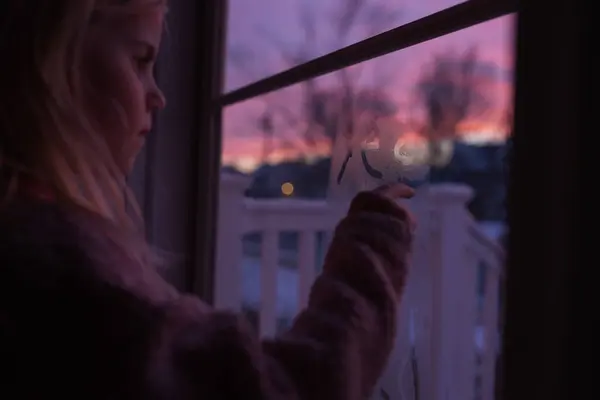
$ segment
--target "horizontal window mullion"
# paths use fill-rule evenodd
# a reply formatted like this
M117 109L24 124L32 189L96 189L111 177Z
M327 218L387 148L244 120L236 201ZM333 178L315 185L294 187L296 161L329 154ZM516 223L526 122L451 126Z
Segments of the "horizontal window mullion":
M470 0L465 2L396 28L328 54L269 77L222 95L219 100L219 105L223 107L274 91L363 62L443 36L517 11L517 0Z

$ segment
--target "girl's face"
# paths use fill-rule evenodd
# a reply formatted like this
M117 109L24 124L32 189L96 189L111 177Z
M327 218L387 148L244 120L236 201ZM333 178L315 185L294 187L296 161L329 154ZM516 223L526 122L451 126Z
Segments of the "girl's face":
M91 24L84 40L81 69L83 80L85 106L96 129L103 135L118 166L126 174L130 172L136 157L152 127L153 113L165 107L165 98L157 86L153 73L157 53L160 45L163 27L163 12L157 11L124 16L102 16Z

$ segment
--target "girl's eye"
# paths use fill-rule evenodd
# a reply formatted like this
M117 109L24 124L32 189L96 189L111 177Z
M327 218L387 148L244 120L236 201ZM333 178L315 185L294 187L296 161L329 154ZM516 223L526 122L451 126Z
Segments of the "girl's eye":
M135 61L137 66L139 70L144 70L150 67L153 61L154 61L152 57L148 56L143 56L141 57L135 57Z
M156 59L156 49L152 46L146 43L142 42L137 44L133 51L133 58L137 69L141 72L145 72L151 69Z

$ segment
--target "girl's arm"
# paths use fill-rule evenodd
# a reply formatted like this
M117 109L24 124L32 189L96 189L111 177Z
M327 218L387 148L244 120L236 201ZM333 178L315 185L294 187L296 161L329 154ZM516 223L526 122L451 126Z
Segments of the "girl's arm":
M183 398L236 399L293 399L362 400L368 397L384 368L395 339L396 306L405 282L407 259L411 242L410 223L405 211L388 201L369 193L363 193L355 200L348 215L337 228L325 262L324 272L314 283L307 309L297 317L291 329L275 339L260 341L243 318L227 313L202 311L194 298L181 299L170 309L165 309L165 321L161 328L159 346L156 350L150 382L158 383L152 390L168 398L180 389ZM170 377L163 385L159 376Z

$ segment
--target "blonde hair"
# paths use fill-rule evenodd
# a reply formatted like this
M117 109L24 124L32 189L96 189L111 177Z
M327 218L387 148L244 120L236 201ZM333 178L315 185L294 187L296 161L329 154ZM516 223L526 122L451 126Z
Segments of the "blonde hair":
M94 130L81 106L82 77L79 69L82 43L88 26L103 18L109 18L113 15L132 15L156 7L165 7L165 1L157 0L43 0L31 1L9 0L0 7L0 51L3 56L0 68L0 179L3 201L12 198L24 181L34 180L50 187L60 202L74 205L101 217L126 231L139 231L141 220L138 206L127 184L125 174L118 166L103 136ZM124 249L130 253L146 252L143 245L135 249ZM129 206L135 210L134 215L129 212Z

